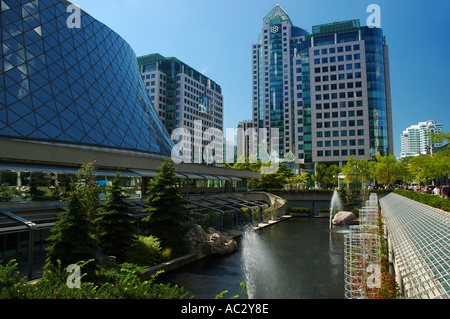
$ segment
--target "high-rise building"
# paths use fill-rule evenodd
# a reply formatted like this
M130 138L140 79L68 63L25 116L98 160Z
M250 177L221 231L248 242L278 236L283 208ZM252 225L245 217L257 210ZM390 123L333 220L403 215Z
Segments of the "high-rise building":
M223 98L221 87L212 80L176 58L172 57L165 57L159 54L152 54L138 57L138 61L143 80L148 94L156 112L170 135L175 131L175 136L185 140L181 146L183 153L194 162L201 162L202 151L208 144L213 143L217 156L223 152L223 108ZM189 133L192 139L186 141L182 133L178 134L180 128ZM223 155L216 157L216 161L221 159ZM217 141L210 137L212 134L216 137ZM211 133L205 135L205 131Z
M437 123L430 120L425 122L420 122L416 125L413 125L407 128L401 135L401 158L427 154L432 153L434 148L441 147L443 143L437 143L430 145L429 144L430 137L425 134L426 132L430 132L438 134L442 132L442 124Z
M388 49L381 28L360 26L359 20L352 20L313 26L311 34L293 25L291 19L278 4L263 20L263 27L258 43L252 45L253 123L259 129L279 128L279 141L265 136L272 149L277 146L281 160L291 151L295 154L296 168L313 170L315 163L344 164L348 157L353 155L360 159L367 159L378 154L384 155L393 154L391 105Z
M294 147L294 134L293 130L294 122L294 100L293 57L297 55L297 45L303 41L308 32L300 28L294 26L288 14L278 5L264 17L262 32L257 43L252 45L252 101L253 127L258 128L259 138L259 143L266 142L274 150L278 151L281 159ZM272 129L278 130L278 136L271 136Z
M246 120L238 123L237 132L236 137L237 135L237 159L244 159L249 157L256 147L257 141L256 131L253 127L253 122L250 120Z

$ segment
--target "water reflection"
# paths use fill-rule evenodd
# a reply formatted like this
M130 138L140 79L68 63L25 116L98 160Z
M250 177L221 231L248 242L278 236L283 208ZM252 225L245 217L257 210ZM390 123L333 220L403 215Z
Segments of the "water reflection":
M330 232L328 228L328 220L324 218L291 218L291 219L258 231L240 239L238 251L233 254L225 256L212 256L164 275L163 279L183 286L189 293L197 298L213 298L224 290L230 291L223 298L230 298L237 295L242 299L243 293L239 283L244 282L248 285L249 297L261 299L299 299L304 298L313 299L344 299L344 269L343 265L344 247L344 232ZM244 241L251 240L248 246Z

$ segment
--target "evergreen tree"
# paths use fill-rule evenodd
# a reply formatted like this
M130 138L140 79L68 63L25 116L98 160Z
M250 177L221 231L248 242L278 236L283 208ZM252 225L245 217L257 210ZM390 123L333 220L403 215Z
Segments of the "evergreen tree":
M124 258L125 250L132 245L134 236L133 219L127 214L133 211L129 208L133 205L125 201L126 196L122 194L122 189L120 185L119 173L118 172L112 182L112 186L109 191L108 200L103 207L98 210L100 217L96 220L100 230L99 238L100 246L105 254L115 256L118 262L123 262Z
M161 171L156 178L149 182L149 186L147 204L150 206L143 211L151 214L143 219L143 225L148 235L152 235L160 239L162 248L171 248L174 255L179 256L185 252L185 247L184 236L186 231L182 223L186 221L185 212L186 210L184 197L182 191L177 185L179 181L175 174L174 163L170 160L166 160L161 167Z
M93 233L93 227L92 222L89 218L83 199L83 194L78 185L72 185L73 190L66 199L68 210L60 214L60 218L51 230L52 234L48 238L50 244L47 249L48 253L46 263L57 267L60 259L62 267L66 267L71 264L75 264L81 261L87 261L95 258L95 251L97 248L97 243ZM93 263L89 263L90 267L86 267L87 272L92 269Z
M77 174L78 184L84 184L80 190L82 193L83 198L83 202L87 211L89 218L93 221L98 208L99 202L99 196L101 192L100 187L96 184L95 179L95 174L96 168L94 165L96 159L92 159L89 163L82 165Z

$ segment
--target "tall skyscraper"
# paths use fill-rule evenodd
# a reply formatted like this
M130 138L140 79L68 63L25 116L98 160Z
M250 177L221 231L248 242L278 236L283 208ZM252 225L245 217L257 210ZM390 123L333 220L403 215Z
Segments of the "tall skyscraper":
M165 57L159 54L152 54L138 57L141 74L149 96L159 117L170 134L175 137L177 141L185 139L180 146L184 155L193 162L200 163L205 160L202 156L204 148L209 144L214 143L213 153L220 155L215 161L222 159L223 153L223 97L220 86L212 80L181 61L173 57ZM192 136L189 140L183 132L187 132ZM217 140L211 137L213 134Z
M425 122L420 122L416 125L413 125L407 128L401 135L401 158L432 153L434 147L442 147L442 143L436 143L429 146L429 137L424 133L428 132L437 133L442 133L442 124L440 124L430 120Z
M253 127L258 129L260 135L259 144L265 139L267 143L274 150L278 151L281 159L293 149L295 136L293 131L294 121L294 98L293 57L297 55L297 47L308 34L305 30L294 26L288 14L278 5L264 17L262 32L257 43L252 45L252 99ZM271 129L278 129L278 137L271 135ZM266 129L263 136L263 129Z
M258 43L252 45L253 123L258 129L279 128L279 138L276 144L281 159L291 151L295 154L296 168L313 171L315 163L344 164L348 157L354 155L362 160L378 154L384 155L393 154L392 125L388 49L381 28L360 26L359 20L352 20L313 26L311 34L293 25L289 17L278 4L263 20L263 27ZM273 150L274 140L266 137Z

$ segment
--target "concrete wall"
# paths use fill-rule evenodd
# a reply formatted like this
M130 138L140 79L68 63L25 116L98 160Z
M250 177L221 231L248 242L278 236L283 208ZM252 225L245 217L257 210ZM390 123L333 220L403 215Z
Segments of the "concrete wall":
M287 200L285 210L288 214L289 208L294 207L306 207L311 209L311 216L319 216L319 208L329 208L330 206L332 196L333 192L316 192L313 191L309 192L302 192L294 193L285 192L273 193L282 198Z
M274 194L263 192L253 192L249 193L244 193L240 194L242 197L251 200L265 201L264 202L270 203L270 205L278 205L277 217L281 217L282 216L287 212L285 203L284 199Z

